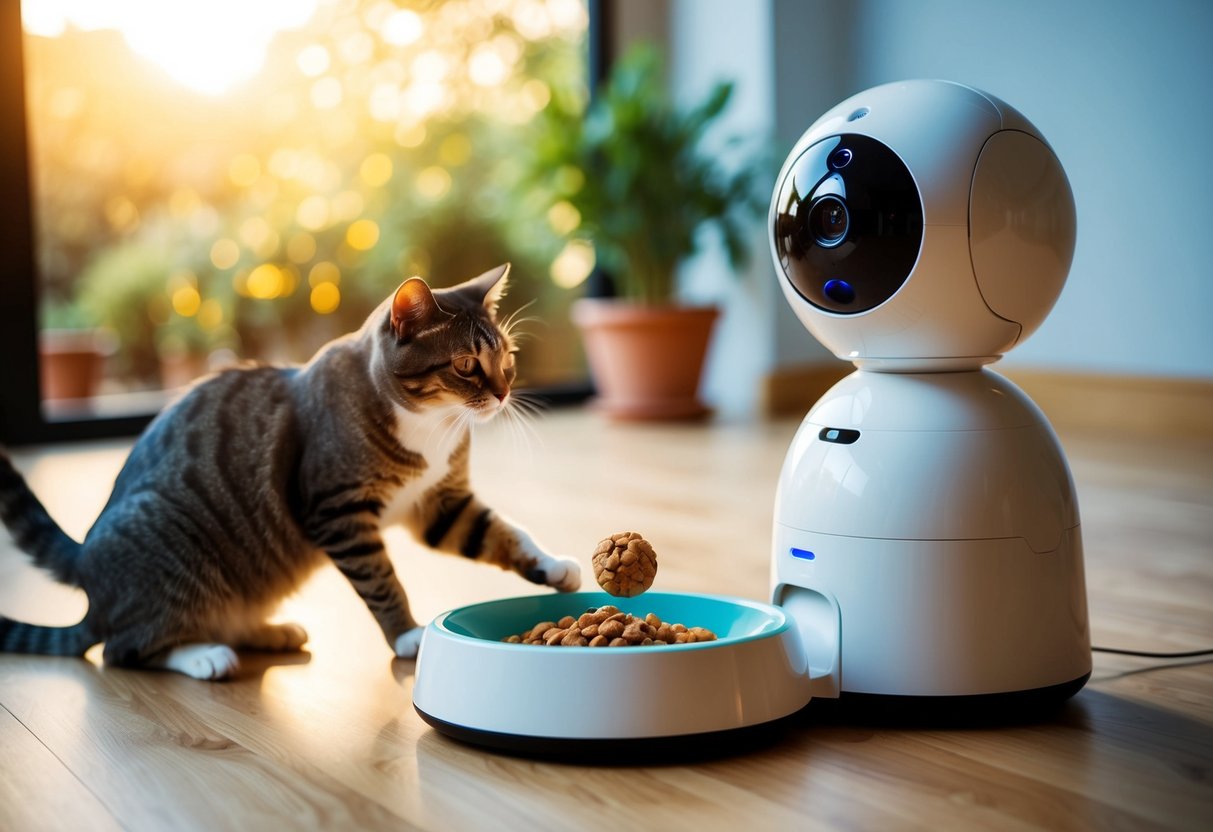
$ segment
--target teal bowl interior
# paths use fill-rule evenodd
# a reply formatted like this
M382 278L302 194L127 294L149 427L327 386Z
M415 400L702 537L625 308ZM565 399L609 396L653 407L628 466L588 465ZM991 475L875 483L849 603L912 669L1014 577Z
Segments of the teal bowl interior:
M517 635L544 621L556 621L567 615L577 616L589 609L610 604L625 612L642 617L651 612L667 623L680 623L688 627L705 627L717 635L718 641L684 645L671 645L672 649L692 648L773 635L790 626L788 616L778 607L738 598L695 594L649 592L632 598L617 598L603 592L577 592L516 597L480 603L456 609L435 620L437 626L457 635L498 642L511 635Z

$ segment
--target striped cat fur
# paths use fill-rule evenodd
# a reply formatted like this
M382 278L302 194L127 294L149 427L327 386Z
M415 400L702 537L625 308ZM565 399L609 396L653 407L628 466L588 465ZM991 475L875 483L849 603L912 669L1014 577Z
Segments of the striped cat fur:
M266 622L280 602L325 562L334 564L363 599L397 657L414 657L422 635L380 536L386 526L400 523L431 548L513 570L533 582L570 592L581 584L578 563L548 554L520 527L484 504L472 490L468 473L472 422L490 419L513 403L514 345L508 327L497 323L497 307L508 278L508 264L450 289L431 290L420 278L410 278L371 315L360 330L329 343L306 366L233 368L204 380L156 417L133 447L103 511L80 544L63 532L0 450L0 515L18 546L59 581L84 589L90 606L82 622L66 627L37 626L0 617L0 651L79 656L102 641L107 664L175 670L200 679L223 679L238 671L237 649L298 650L308 638L301 626Z

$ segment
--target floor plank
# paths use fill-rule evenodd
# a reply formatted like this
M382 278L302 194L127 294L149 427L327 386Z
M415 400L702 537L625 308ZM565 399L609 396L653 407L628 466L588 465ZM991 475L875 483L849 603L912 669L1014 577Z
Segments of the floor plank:
M0 770L4 775L0 780L0 829L33 832L37 830L116 830L121 828L105 807L42 742L6 708L0 706Z

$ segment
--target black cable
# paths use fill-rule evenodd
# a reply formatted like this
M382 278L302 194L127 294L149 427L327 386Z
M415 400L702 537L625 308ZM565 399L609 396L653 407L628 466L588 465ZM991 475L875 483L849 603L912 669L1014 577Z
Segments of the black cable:
M1188 658L1209 655L1213 655L1213 649L1209 649L1181 652L1160 652L1140 651L1094 646L1090 650L1108 653L1151 658Z

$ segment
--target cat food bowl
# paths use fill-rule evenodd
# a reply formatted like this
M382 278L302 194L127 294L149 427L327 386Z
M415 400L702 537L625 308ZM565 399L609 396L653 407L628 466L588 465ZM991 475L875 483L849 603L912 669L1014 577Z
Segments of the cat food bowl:
M427 723L446 735L475 744L523 752L561 751L569 747L720 734L768 725L800 710L809 702L809 674L798 630L782 608L742 599L710 595L650 592L633 598L616 598L599 591L515 597L471 605L440 614L426 629L418 657L413 692L414 708ZM665 622L704 627L716 633L718 640L686 644L625 647L558 647L504 643L504 637L523 632L541 621L554 621L608 604L640 617L652 612Z

